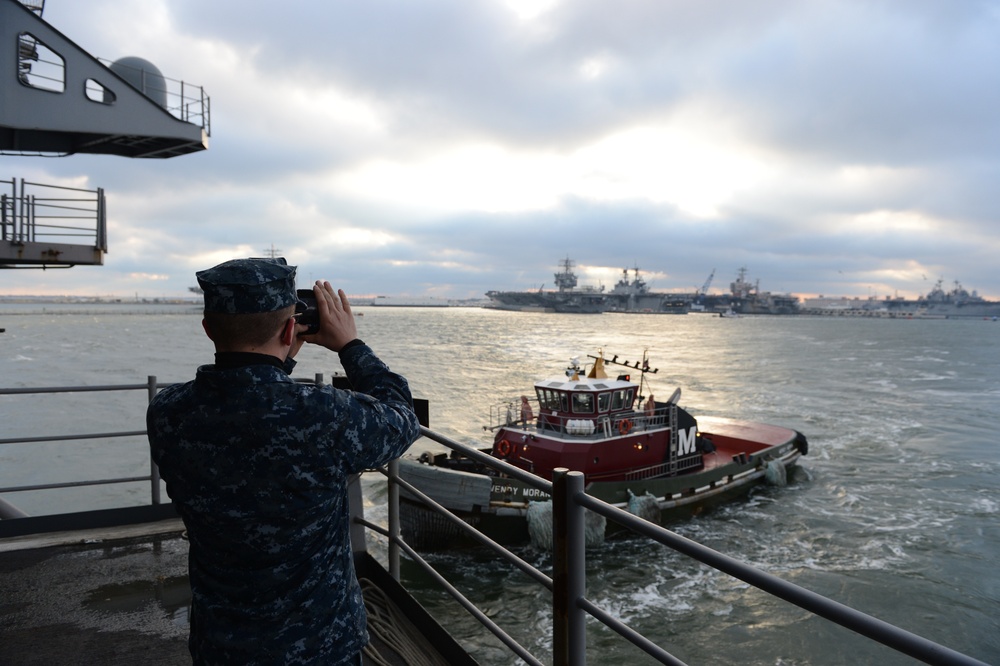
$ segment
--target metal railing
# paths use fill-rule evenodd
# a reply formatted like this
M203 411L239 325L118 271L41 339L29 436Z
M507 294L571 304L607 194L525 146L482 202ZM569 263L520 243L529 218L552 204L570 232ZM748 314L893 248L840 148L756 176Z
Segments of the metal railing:
M0 487L0 494L41 490L150 481L150 504L161 503L158 471L150 458L150 467L151 471L149 475L39 484ZM146 384L115 385L74 387L12 388L0 389L0 396L70 393L83 393L117 391L146 391L150 401L158 389L155 377L149 376ZM92 433L4 438L0 439L0 445L25 444L48 442L102 439L107 440L126 437L145 436L146 430L139 430ZM6 513L24 518L24 514L10 504L6 504ZM1 512L5 508L0 505ZM6 517L0 513L0 518Z
M404 553L518 657L531 666L543 666L541 662L444 577L400 536L399 499L401 488L460 529L473 540L485 546L552 593L553 625L553 664L586 664L586 619L589 615L658 661L673 666L684 664L670 653L609 614L586 597L586 553L584 533L584 511L593 511L633 532L888 647L929 664L985 666L983 662L940 645L720 553L586 494L582 473L559 469L552 483L484 453L421 426L422 435L458 453L523 482L553 497L553 573L551 577L509 550L491 540L399 477L397 460L378 471L388 478L388 525L384 527L364 520L361 498L352 497L353 523L388 538L389 573L400 580L400 554ZM160 478L155 463L150 459L150 475L56 483L0 487L0 493L149 481L151 504L160 504ZM16 388L0 389L0 396L118 391L145 391L150 401L164 385L151 375L144 384L73 387ZM0 445L92 439L106 439L145 435L145 430L123 431L0 439ZM0 518L23 518L14 506L0 498ZM323 375L318 373L310 383L324 384Z
M0 487L0 494L33 491L144 482L150 483L150 504L157 505L162 502L159 471L146 446L150 470L149 475L93 479ZM0 388L0 396L19 396L70 393L86 393L144 391L147 397L147 402L152 400L157 391L173 383L158 383L156 376L148 376L145 384L129 384L62 387ZM145 429L102 432L0 438L0 445L31 444L50 442L69 442L100 439L111 440L129 437L145 437L147 433ZM0 498L0 519L27 517L16 505ZM324 375L318 372L312 380L296 380L305 383L324 384Z
M398 579L400 551L404 552L500 640L528 664L542 664L539 660L479 610L400 537L398 500L399 494L392 486L401 487L456 526L472 539L490 549L553 593L553 664L586 664L586 615L594 618L661 663L680 666L683 662L618 620L585 597L586 582L585 511L597 513L629 530L747 583L765 592L904 654L929 664L952 665L985 665L979 661L732 558L584 493L584 474L560 469L551 483L486 454L422 427L422 435L456 452L550 494L553 504L553 574L551 578L446 510L426 495L399 477L397 461L380 471L390 480L389 528L383 529L365 521L365 526L389 538L389 569Z
M0 181L6 191L0 194L0 240L12 243L61 242L91 246L102 251L107 252L106 208L104 190L100 188L92 190L36 183L13 179ZM80 243L81 238L87 239L87 243Z
M548 433L573 438L580 441L605 439L617 433L623 436L634 430L639 431L670 428L671 418L676 418L676 404L664 404L649 413L632 408L622 409L611 412L566 415L556 414L547 409L542 409L540 414L527 417L521 416L519 401L508 400L490 407L489 423L483 430L494 431L503 427L518 427L526 431L544 430Z
M203 87L166 77L158 72L152 73L145 69L120 62L116 62L103 58L98 58L99 62L110 69L128 74L125 78L142 93L151 99L164 101L161 105L166 111L179 120L201 127L211 137L211 118L210 99Z

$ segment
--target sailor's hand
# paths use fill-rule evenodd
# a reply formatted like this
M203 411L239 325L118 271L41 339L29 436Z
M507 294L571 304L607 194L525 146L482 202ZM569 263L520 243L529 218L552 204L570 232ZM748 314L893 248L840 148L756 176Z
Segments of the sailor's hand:
M317 301L320 325L317 333L303 337L308 342L321 345L338 353L344 345L358 337L355 320L347 297L342 289L335 292L329 282L317 281L313 288Z

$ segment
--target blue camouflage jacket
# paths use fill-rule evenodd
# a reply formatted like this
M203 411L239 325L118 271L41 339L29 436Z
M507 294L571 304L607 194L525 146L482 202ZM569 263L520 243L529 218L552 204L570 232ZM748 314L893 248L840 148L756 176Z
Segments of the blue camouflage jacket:
M189 566L192 600L190 648L196 664L337 664L362 650L368 639L362 595L354 573L348 526L347 477L397 457L418 437L419 429L406 379L390 371L365 344L342 350L341 361L356 392L296 383L281 368L265 364L228 368L211 365L200 367L194 381L163 389L148 406L147 425L152 455L189 533Z

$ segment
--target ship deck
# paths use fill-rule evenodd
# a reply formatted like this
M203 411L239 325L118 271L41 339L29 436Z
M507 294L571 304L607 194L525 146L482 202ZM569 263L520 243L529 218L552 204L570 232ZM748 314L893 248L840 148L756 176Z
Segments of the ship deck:
M0 640L3 664L29 665L82 663L100 665L139 663L154 665L191 664L187 647L189 590L187 579L187 541L181 538L183 526L179 518L141 525L0 539ZM358 573L369 609L370 647L378 656L365 655L365 664L403 664L408 662L390 643L403 645L402 651L415 650L432 663L451 663L409 618L415 614L395 597L392 578L365 553L358 557Z

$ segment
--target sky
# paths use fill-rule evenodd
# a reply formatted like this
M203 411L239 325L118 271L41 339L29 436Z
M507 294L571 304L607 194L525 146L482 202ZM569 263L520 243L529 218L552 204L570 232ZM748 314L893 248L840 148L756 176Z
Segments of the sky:
M741 266L762 290L808 296L919 296L940 280L1000 300L1000 1L994 0L447 0L302 0L294 4L259 0L47 0L43 18L91 54L110 60L137 55L155 64L167 77L203 87L212 100L209 150L162 161L100 156L0 156L0 176L106 190L110 247L103 266L59 270L0 270L0 294L185 296L198 271L229 259L278 251L298 269L300 284L324 278L351 294L476 299L489 290L551 289L559 261L573 259L581 284L611 288L624 269L638 268L654 290L695 291L714 273L710 293L726 293Z

